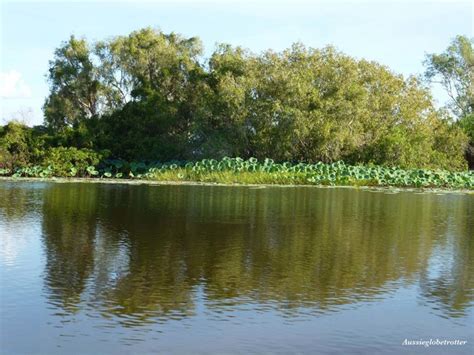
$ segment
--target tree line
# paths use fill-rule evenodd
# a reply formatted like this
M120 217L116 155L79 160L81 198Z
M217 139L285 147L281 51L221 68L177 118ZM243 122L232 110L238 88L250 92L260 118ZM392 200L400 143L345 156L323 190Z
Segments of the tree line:
M191 160L229 156L271 158L277 161L331 162L341 160L351 163L371 163L404 167L466 169L470 141L473 145L473 60L472 40L458 36L444 54L427 56L427 80L439 80L452 93L452 105L444 109L436 109L426 81L411 77L406 78L375 62L350 57L330 46L320 49L308 48L298 42L282 52L269 50L256 54L242 48L223 44L218 46L209 58L204 58L202 42L196 37L187 38L173 33L167 34L155 29L145 28L126 35L95 42L72 36L58 47L49 66L48 79L50 91L44 105L44 125L29 128L12 121L0 129L0 164L13 166L42 163L56 147L71 147L83 153L132 160Z

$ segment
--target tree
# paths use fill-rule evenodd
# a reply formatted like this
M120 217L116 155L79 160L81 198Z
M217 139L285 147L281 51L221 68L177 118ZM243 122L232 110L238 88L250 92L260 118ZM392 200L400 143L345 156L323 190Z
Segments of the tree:
M320 49L307 48L299 43L279 53L270 50L257 55L223 45L213 54L210 64L210 84L214 94L214 99L209 100L213 135L207 135L215 143L215 136L220 137L218 147L228 147L228 152L213 152L226 155L254 156L258 158L270 157L277 160L310 161L326 161L370 162L408 167L448 167L461 169L465 166L462 156L466 138L458 128L436 130L436 127L445 127L447 123L434 108L430 94L416 78L406 79L393 73L385 67L376 63L352 58L331 47ZM446 148L451 144L457 144L457 148Z
M128 34L93 43L72 37L57 49L49 71L51 91L45 105L46 124L55 132L58 145L99 150L110 149L112 157L143 160L185 160L231 156L266 158L277 160L333 162L340 159L352 163L372 163L410 167L437 167L462 169L466 166L462 156L467 139L460 128L434 108L429 91L416 78L404 78L378 63L355 59L330 47L320 49L308 48L299 43L281 52L269 50L259 54L225 44L219 45L208 61L202 60L202 46L198 37L187 38L174 33L166 34L156 29L146 28ZM465 84L456 86L465 91Z
M76 124L85 119L90 118L99 114L101 107L101 99L100 94L101 86L97 76L97 70L93 63L89 46L85 39L77 39L72 35L69 40L63 43L55 52L55 58L50 63L48 78L51 92L44 105L45 120L48 125L56 129L62 128Z
M199 61L202 50L201 41L196 38L185 38L173 33L168 34L149 28L133 32L127 36L120 36L105 42L96 43L96 53L99 59L99 67L100 79L114 108L109 114L103 116L102 121L106 135L101 143L103 148L114 147L113 151L123 157L130 159L179 159L190 158L192 131L196 117L202 90L205 85L203 78L205 73Z
M466 159L468 160L470 169L474 169L474 48L474 39L463 36L457 36L446 50L446 51L440 54L428 54L425 61L426 69L425 76L429 81L440 83L446 91L449 96L451 101L447 106L450 110L458 119L459 126L463 129L470 139L470 143L466 150Z
M460 118L468 115L474 113L474 39L463 36L457 36L446 50L446 51L440 54L427 54L425 62L426 68L425 77L432 82L440 83L446 91L451 100L449 107L456 116Z

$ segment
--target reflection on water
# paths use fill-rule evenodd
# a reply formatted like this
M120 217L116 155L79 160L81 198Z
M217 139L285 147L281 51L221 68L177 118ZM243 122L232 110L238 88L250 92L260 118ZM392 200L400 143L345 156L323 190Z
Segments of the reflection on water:
M37 291L25 289L17 297L42 297L48 313L41 320L51 325L58 316L63 322L71 321L116 333L127 339L155 341L145 333L154 330L173 333L173 326L166 324L188 319L191 328L212 334L212 326L223 332L227 322L243 323L251 312L260 316L262 334L254 333L269 341L271 337L263 325L289 324L293 326L300 320L314 322L321 317L332 317L334 330L345 327L335 318L351 311L370 315L376 304L386 304L419 319L458 327L456 335L463 339L469 337L474 299L474 199L470 195L397 193L393 194L350 189L213 187L197 186L127 186L123 185L10 183L0 184L1 267L17 265L2 272L3 293L16 293L13 280L27 272L15 274L15 270L28 268L29 261L15 262L15 257L33 239L39 244L35 252L44 256L39 262L42 287ZM1 313L13 323L14 304ZM27 226L29 232L13 233L20 225ZM408 309L407 302L415 298L416 308ZM400 327L386 319L383 327ZM328 350L321 346L299 350ZM4 323L1 330L9 334L9 325ZM359 333L371 332L376 337L377 327ZM407 329L406 337L414 336Z

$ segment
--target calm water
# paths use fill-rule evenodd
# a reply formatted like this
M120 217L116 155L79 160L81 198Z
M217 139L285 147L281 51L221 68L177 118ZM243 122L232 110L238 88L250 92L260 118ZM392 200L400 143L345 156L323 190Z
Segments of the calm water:
M323 353L472 353L474 349L474 200L473 195L402 192L395 194L352 189L215 187L203 186L140 186L76 183L4 182L0 183L0 350L1 354L54 353L116 354L121 353L230 353L294 352ZM430 339L467 340L466 346L409 347L401 345L404 340Z

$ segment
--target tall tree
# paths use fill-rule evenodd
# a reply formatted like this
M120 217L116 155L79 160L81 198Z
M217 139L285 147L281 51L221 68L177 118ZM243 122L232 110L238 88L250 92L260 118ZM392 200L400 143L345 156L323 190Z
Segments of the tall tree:
M109 115L105 115L104 124L108 133L104 143L106 147L114 147L114 151L124 157L130 158L181 159L189 157L188 153L191 149L192 132L202 91L202 87L206 85L204 78L205 72L199 61L203 49L200 40L194 37L186 38L173 33L165 34L160 31L148 28L133 32L127 36L120 36L105 42L99 42L96 46L96 53L99 59L99 73L106 94L115 110ZM121 136L120 142L114 137ZM141 147L137 146L139 141Z
M425 61L426 69L425 75L428 80L439 83L444 87L451 100L449 107L456 116L461 117L474 113L474 39L463 36L457 36L452 42L445 52L438 54L428 54Z
M425 76L429 81L440 83L446 91L450 98L450 103L447 105L451 112L458 118L458 122L460 126L470 138L470 143L466 150L466 158L468 161L470 169L474 169L474 39L463 36L457 36L443 53L437 54L428 54L425 61L426 69Z
M73 125L84 119L90 118L99 114L101 109L101 85L98 79L97 70L91 57L91 51L89 46L85 39L77 39L72 35L69 40L63 43L55 52L54 60L50 61L48 79L50 86L50 94L44 105L45 120L48 125L55 128L60 128Z

